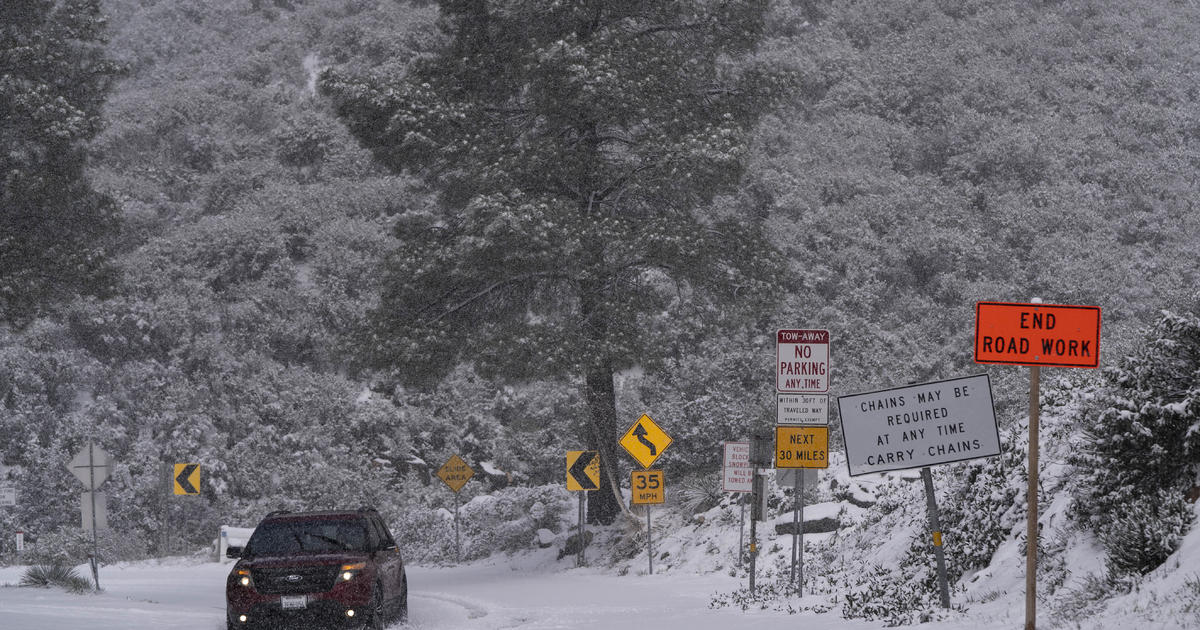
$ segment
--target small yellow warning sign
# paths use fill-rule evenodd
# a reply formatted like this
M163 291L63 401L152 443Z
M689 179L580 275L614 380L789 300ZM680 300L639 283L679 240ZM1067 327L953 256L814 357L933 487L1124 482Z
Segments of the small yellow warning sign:
M567 451L566 459L567 479L567 490L572 491L589 491L599 489L600 479L600 457L598 451L584 451Z
M665 449L672 443L672 439L647 415L643 414L626 432L619 442L643 468L649 468L662 454Z
M635 505L646 504L661 504L665 502L665 485L663 469L653 470L635 470L631 472L631 503Z
M784 469L799 468L828 468L828 426L776 426L776 439L775 460L776 468Z
M174 466L174 495L200 495L200 464L194 463L176 463Z
M454 492L458 493L473 476L475 472L465 461L454 453L436 473L439 478Z

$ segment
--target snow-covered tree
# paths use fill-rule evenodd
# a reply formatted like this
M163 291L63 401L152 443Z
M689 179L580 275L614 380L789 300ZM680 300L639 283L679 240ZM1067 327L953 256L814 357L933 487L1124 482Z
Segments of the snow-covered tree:
M388 168L419 173L440 195L440 207L401 216L396 234L403 246L389 262L389 277L364 348L374 365L394 369L406 382L436 379L461 360L474 361L482 373L521 378L570 376L581 381L590 413L585 445L600 451L605 472L589 518L609 523L617 512L615 372L634 365L652 365L668 339L693 333L665 322L661 315L680 306L710 313L755 304L775 274L774 258L753 219L700 213L719 194L738 184L746 151L745 135L769 100L770 82L738 60L761 40L767 3L760 0L659 2L592 0L584 2L447 0L440 3L444 32L437 48L411 61L390 60L369 73L327 72L321 84L354 134Z
M1078 472L1073 513L1105 540L1111 565L1119 572L1152 570L1170 554L1191 525L1191 512L1184 504L1186 492L1196 483L1200 465L1200 318L1193 314L1164 313L1148 333L1146 342L1137 352L1106 372L1106 385L1080 421L1086 428L1085 439L1070 459ZM1137 528L1124 527L1118 536L1113 537L1114 523L1141 523Z
M101 16L99 0L6 0L0 7L0 269L0 321L27 321L47 304L79 292L103 290L108 284L102 263L115 226L115 207L110 199L94 191L84 174L88 143L99 131L102 105L118 69L103 53L105 19Z

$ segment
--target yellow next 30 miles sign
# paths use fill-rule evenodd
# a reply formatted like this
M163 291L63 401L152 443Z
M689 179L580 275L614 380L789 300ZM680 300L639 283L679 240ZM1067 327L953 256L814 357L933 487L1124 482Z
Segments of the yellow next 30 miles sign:
M792 468L828 468L828 426L776 426L775 468L787 469Z

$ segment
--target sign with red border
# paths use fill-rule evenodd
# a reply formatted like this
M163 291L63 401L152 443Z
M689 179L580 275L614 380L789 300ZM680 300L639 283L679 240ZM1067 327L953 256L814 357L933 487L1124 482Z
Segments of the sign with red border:
M829 330L779 329L777 333L777 391L781 393L827 393L829 389Z

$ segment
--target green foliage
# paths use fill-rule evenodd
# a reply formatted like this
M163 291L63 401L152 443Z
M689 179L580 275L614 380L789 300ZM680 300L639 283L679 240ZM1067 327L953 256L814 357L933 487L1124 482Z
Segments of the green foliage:
M26 553L21 556L22 560L35 565L70 566L86 563L93 552L92 531L76 527L59 527L45 531L38 536L36 544L28 547ZM98 531L95 548L98 553L98 561L103 565L120 562L141 560L149 557L149 542L145 535L135 529L125 530L119 531L112 529ZM78 521L78 505L73 518Z
M633 366L657 366L665 340L686 334L670 322L677 317L749 311L769 304L779 262L754 219L707 209L718 195L732 190L740 181L748 131L769 99L764 74L752 72L745 56L763 37L765 1L645 3L610 0L581 4L546 1L481 3L440 2L442 38L409 64L385 63L369 70L337 69L325 71L320 84L351 131L379 162L395 172L414 171L439 195L439 205L400 216L395 232L402 245L389 259L384 289L359 347L371 366L391 370L405 383L429 385L469 360L485 377L583 381L591 419L586 441L612 467L617 433L614 373ZM612 474L605 474L592 517L609 523L617 510Z
M1181 493L1169 490L1160 489L1156 492L1144 494L1128 504L1121 505L1101 537L1107 554L1107 565L1109 572L1114 578L1143 575L1158 567L1173 553L1177 550L1183 537L1193 525L1194 513L1192 505Z
M574 499L559 482L544 486L508 488L476 497L459 508L461 556L464 560L484 558L498 552L514 552L535 547L537 529L547 529L556 533L564 531L574 513ZM388 520L394 532L405 532L398 539L407 562L427 564L443 564L455 562L455 545L453 508L439 510L425 509L405 509Z
M1118 366L1105 371L1106 381L1093 403L1084 410L1079 421L1088 428L1080 448L1073 452L1070 461L1077 469L1072 515L1094 531L1105 544L1110 571L1115 575L1143 574L1163 563L1192 525L1192 513L1183 496L1200 471L1200 365L1200 319L1193 314L1164 314L1146 334L1145 344Z
M731 3L719 13L701 2L646 6L640 3L600 2L588 7L548 2L507 4L481 15L467 5L443 3L446 38L439 48L406 68L382 66L369 73L326 72L322 84L357 137L389 168L419 172L443 196L442 208L406 214L396 227L403 248L390 260L387 286L373 320L373 336L363 344L377 364L402 369L404 377L419 381L442 375L459 358L474 360L483 372L520 376L579 374L603 365L613 369L653 359L662 328L654 326L654 315L685 300L695 304L728 303L736 291L750 299L762 288L770 256L747 256L758 242L754 231L733 220L701 220L695 211L737 182L745 147L742 139L760 104L736 67L717 62L720 54L740 52L759 37L762 7L753 2ZM478 341L465 356L460 335L467 330Z
M914 554L915 543L897 571L876 565L866 572L847 579L842 613L845 618L857 618L882 621L885 627L923 623L935 619L938 614L936 572L924 554Z
M91 590L92 585L90 581L78 574L75 568L58 564L45 565L40 563L29 567L22 575L18 586L27 587L42 587L57 586L63 588L72 593L83 593Z
M945 497L939 498L940 518L943 532L948 576L952 582L957 581L965 572L989 566L996 551L1011 534L1014 526L1024 519L1024 501L1027 478L1025 466L1026 451L1021 431L1006 431L1001 442L1001 454L997 457L971 461L954 467L941 467L938 481L949 488Z
M781 315L781 325L809 321L831 329L839 358L835 383L849 391L871 390L887 383L944 379L969 369L974 300L1042 297L1057 303L1103 304L1106 345L1142 325L1161 307L1193 301L1195 266L1188 258L1154 253L1195 250L1200 227L1192 202L1200 191L1184 165L1194 160L1196 66L1195 5L1103 1L1083 3L905 1L883 3L864 1L819 3L819 19L786 42L800 85L789 108L764 121L755 139L747 176L755 193L771 210L773 235L800 281ZM995 374L999 416L1017 416L1020 402Z
M1081 414L1080 423L1088 429L1081 447L1073 452L1070 461L1078 471L1073 514L1099 535L1104 536L1114 519L1143 504L1145 497L1180 496L1193 485L1200 465L1200 377L1200 318L1193 314L1163 313L1157 323L1147 331L1144 344L1118 365L1105 372L1106 382L1094 401ZM1141 567L1162 554L1150 551ZM1172 511L1176 501L1166 501L1162 507ZM1166 531L1176 526L1164 522Z
M0 7L0 139L0 209L0 321L23 324L50 305L78 292L103 292L111 288L112 279L103 263L111 244L117 216L112 200L94 191L85 174L88 145L100 129L101 107L119 68L103 55L104 25L98 0L15 0Z

